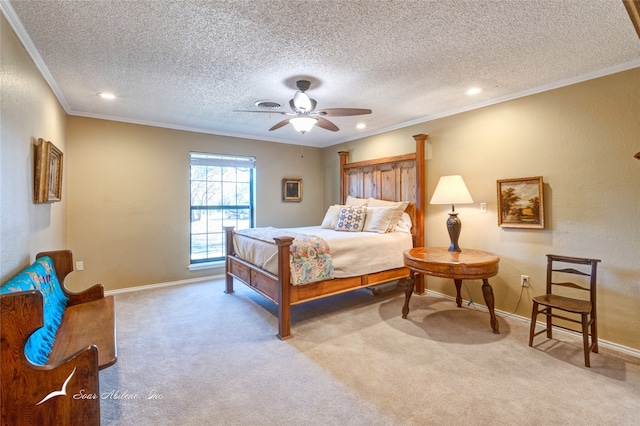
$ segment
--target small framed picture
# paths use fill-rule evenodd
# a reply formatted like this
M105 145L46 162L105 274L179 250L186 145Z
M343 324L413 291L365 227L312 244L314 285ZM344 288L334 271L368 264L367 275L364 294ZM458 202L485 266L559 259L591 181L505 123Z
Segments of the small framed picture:
M34 182L34 203L48 203L61 201L62 183L63 153L50 142L40 138L36 147L36 158Z
M544 221L543 183L542 176L534 177L511 179L497 180L497 186L498 208L498 225L507 228L523 228L544 229Z
M282 181L282 200L285 202L302 202L302 179L298 179L284 178Z

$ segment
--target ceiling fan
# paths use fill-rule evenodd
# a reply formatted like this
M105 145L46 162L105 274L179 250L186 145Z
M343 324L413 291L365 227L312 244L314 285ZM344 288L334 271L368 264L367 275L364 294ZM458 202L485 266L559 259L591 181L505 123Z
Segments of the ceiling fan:
M316 111L315 109L317 102L305 93L310 88L310 82L306 80L298 80L296 83L297 90L289 103L292 112L256 111L252 110L248 111L236 110L238 112L242 112L275 113L292 117L279 122L269 129L269 131L276 130L288 124L292 124L297 131L304 134L316 125L327 130L334 131L340 130L335 124L323 117L330 117L351 116L369 114L373 111L370 109L346 108L328 108Z

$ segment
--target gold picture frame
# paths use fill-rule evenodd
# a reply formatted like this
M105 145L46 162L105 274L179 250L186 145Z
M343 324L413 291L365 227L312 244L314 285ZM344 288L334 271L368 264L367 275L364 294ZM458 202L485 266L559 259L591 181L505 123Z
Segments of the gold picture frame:
M35 162L34 199L34 203L49 203L61 201L62 185L63 153L52 143L39 138L36 148Z
M283 178L282 183L282 201L287 202L302 202L302 179Z
M534 177L497 180L497 186L498 208L498 225L507 228L519 228L544 229L544 213L543 180L542 176Z

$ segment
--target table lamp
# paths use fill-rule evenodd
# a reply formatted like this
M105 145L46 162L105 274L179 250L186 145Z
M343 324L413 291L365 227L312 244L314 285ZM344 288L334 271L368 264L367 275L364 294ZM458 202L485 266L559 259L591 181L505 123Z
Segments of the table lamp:
M474 202L464 182L463 178L459 175L453 175L449 176L442 176L439 181L429 204L451 204L451 209L447 223L448 231L451 241L448 251L453 252L461 252L458 242L461 229L461 220L457 217L458 213L455 210L455 204L468 204Z

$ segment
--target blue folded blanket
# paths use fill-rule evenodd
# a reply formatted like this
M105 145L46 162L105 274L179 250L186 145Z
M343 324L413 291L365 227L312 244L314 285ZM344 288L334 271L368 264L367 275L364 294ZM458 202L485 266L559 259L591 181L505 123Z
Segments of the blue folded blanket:
M68 301L60 286L54 268L53 262L50 257L46 256L39 259L15 277L0 287L0 293L6 293L30 290L38 290L43 294L44 304L44 326L35 331L28 340L25 346L25 354L31 363L43 366L47 360Z

